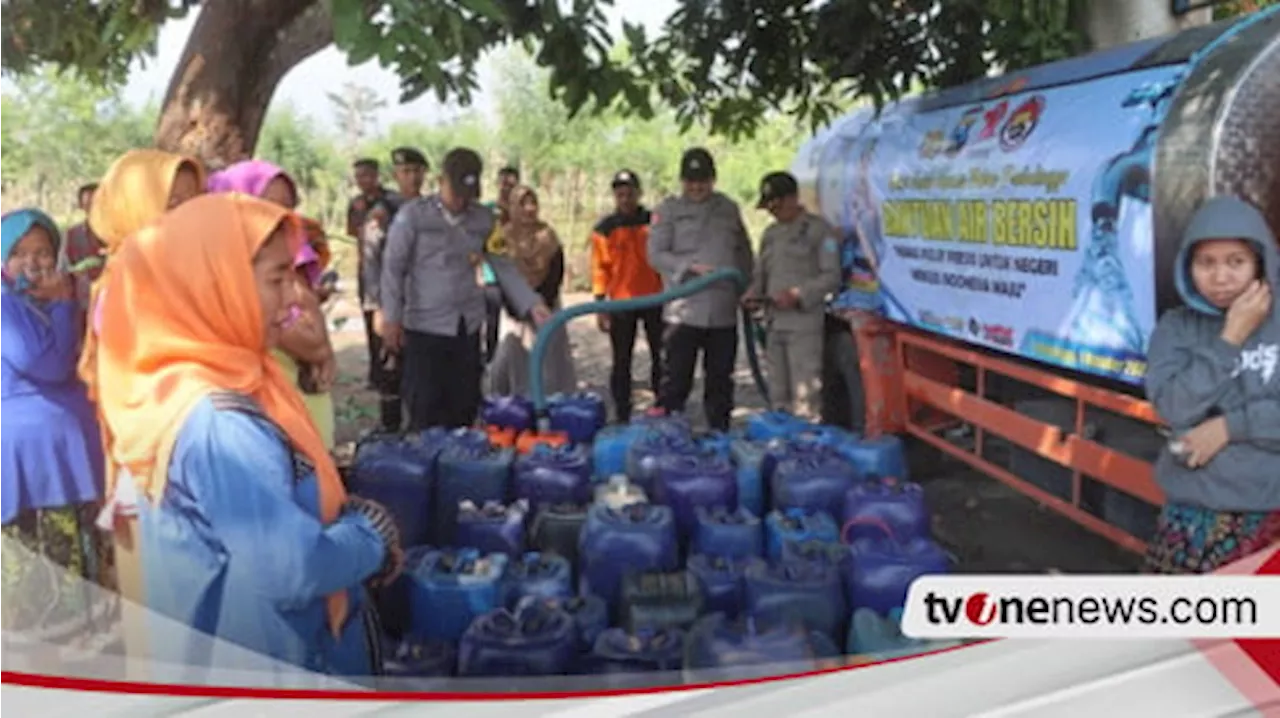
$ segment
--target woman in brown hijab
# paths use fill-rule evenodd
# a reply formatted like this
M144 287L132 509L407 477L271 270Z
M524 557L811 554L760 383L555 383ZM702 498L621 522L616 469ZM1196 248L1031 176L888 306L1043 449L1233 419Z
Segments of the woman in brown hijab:
M563 248L553 228L538 218L539 207L537 193L531 187L521 186L512 191L509 201L509 221L502 229L507 254L520 270L525 279L553 311L560 308L561 287L564 276L564 255ZM490 368L489 393L504 395L528 393L528 360L536 334L533 324L515 319L508 314L504 319L506 330ZM544 386L548 394L575 391L577 385L576 374L572 361L567 331L561 325L551 338L544 360L543 371Z

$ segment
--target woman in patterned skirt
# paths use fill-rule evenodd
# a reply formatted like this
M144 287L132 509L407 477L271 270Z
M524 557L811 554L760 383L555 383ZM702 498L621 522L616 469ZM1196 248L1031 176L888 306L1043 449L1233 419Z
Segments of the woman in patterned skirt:
M1199 209L1188 226L1175 267L1175 284L1185 304L1163 315L1154 333L1148 350L1147 395L1173 431L1173 438L1156 463L1155 476L1167 499L1147 556L1147 572L1177 574L1206 573L1263 549L1280 539L1280 322L1272 298L1280 273L1275 235L1260 212L1244 200L1226 196L1210 199Z
M60 591L76 585L75 574L64 574L56 565L75 570L83 578L98 581L103 548L93 533L94 512L103 490L103 460L98 424L84 384L75 375L82 321L72 278L56 268L61 236L53 220L37 209L23 209L4 215L0 287L3 334L0 391L6 408L1 457L4 532L53 563L12 552L5 554L5 629L50 629L49 624L79 626L95 612L88 590Z

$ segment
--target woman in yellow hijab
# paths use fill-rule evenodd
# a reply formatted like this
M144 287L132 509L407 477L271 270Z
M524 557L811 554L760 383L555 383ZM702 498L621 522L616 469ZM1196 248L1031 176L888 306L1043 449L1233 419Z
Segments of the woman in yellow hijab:
M201 164L193 158L157 150L140 149L127 152L115 161L101 180L88 218L90 229L103 241L108 259L104 273L109 270L110 258L126 239L148 224L158 219L167 211L204 192L205 173ZM88 386L91 399L96 400L98 383L96 347L98 334L102 331L104 317L98 297L103 282L101 277L90 293L90 318L78 372Z
M526 185L512 189L507 206L509 221L502 228L501 235L505 243L505 253L517 267L529 285L553 311L560 308L565 263L563 247L554 229L539 218L539 203L536 191ZM489 369L489 392L500 395L528 395L528 364L537 329L529 321L518 321L508 317L509 323ZM568 393L577 390L577 379L568 334L563 325L551 335L543 365L543 381L547 393Z
M112 272L113 257L131 236L172 209L204 192L205 173L201 164L193 158L152 149L128 151L113 163L102 179L89 215L89 227L104 243L107 260L103 272L90 291L88 324L77 372L87 386L90 400L100 404L102 391L122 391L121 378L99 370L99 340L109 336L120 346L127 346L133 331L133 320L128 309L121 308L114 314L104 308L104 288ZM116 587L127 602L141 603L143 579L137 553L137 519L133 480L121 475L117 464L111 460L113 439L110 426L104 421L100 405L98 415L106 461L104 506L98 518L98 527L112 533ZM126 602L124 621L126 628L126 648L132 654L140 649L140 625Z
M196 629L190 639L170 634L154 645L164 659L189 661L203 633L315 672L367 676L376 672L377 635L362 582L398 571L400 555L396 526L384 507L346 494L334 463L293 382L269 353L285 331L296 249L303 236L299 218L276 204L237 193L205 195L182 205L129 240L118 251L102 298L107 314L129 313L133 335L103 334L100 358L103 374L114 378L102 393L101 410L115 438L110 460L129 470L139 489L147 607ZM218 668L235 668L214 649L200 660Z

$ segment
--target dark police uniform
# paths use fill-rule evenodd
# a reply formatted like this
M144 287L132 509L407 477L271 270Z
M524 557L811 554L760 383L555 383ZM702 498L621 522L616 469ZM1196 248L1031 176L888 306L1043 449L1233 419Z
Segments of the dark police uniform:
M381 286L381 309L385 321L403 327L402 368L402 396L410 414L409 428L414 431L433 426L458 427L472 424L479 408L483 367L479 336L485 313L484 294L475 274L478 263L487 259L515 316L525 317L541 302L510 259L500 254L500 232L493 212L474 201L479 197L482 162L474 151L455 148L445 158L442 171L450 187L470 200L463 211L456 215L444 206L441 195L431 195L403 206L392 223L383 255Z
M664 383L661 394L661 407L669 412L683 412L690 393L698 354L702 352L704 380L704 405L708 423L712 429L727 430L734 404L733 374L737 353L737 327L741 290L732 282L722 282L690 297L669 302L663 312L667 327L663 343L665 359ZM649 261L663 276L665 286L670 288L687 281L689 267L698 263L715 268L736 268L750 278L753 267L753 253L738 203L714 190L708 198L698 203L684 196L666 199L656 210L648 243ZM712 156L702 148L687 150L681 161L681 180L710 181L716 177Z
M375 362L372 377L375 390L379 392L380 420L383 430L391 432L399 431L404 423L403 404L401 394L402 375L399 357L383 350L381 337L375 332L370 332L371 361ZM366 226L362 235L362 286L367 287L365 293L365 305L375 311L380 307L382 262L386 231L379 228ZM386 228L390 225L398 211L408 203L421 197L407 197L397 193L388 193L372 209L382 207L387 213ZM421 152L412 147L401 147L392 151L391 158L394 165L399 166L409 164L427 167L429 163Z
M347 208L347 234L357 242L357 268L356 272L357 290L365 326L369 373L368 380L371 387L376 389L382 382L381 372L380 347L374 327L374 317L376 302L371 294L373 290L367 278L366 262L371 251L366 240L367 217L379 205L390 212L391 193L380 185L371 195L361 194L349 200ZM378 172L378 163L374 160L360 160L354 165L357 169L367 167Z
M393 150L391 154L392 161L394 167L409 166L423 167L424 171L430 169L430 163L421 151L412 147L400 147ZM391 204L393 211L397 210L404 204L421 196L406 196L398 190L389 194L388 200Z

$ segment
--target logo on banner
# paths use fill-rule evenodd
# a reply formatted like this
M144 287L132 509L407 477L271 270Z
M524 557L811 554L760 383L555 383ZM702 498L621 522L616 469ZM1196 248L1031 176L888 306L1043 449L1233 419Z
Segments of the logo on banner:
M1013 347L1013 342L1014 332L1013 328L1007 326L992 324L984 324L982 327L982 338L987 341L1005 347Z
M962 333L965 328L965 321L959 317L939 315L929 310L919 310L918 316L921 323L926 326L941 328L945 330L949 330L956 333Z
M1025 101L1014 110L1000 132L999 138L1001 147L1005 152L1010 152L1020 147L1034 131L1038 124L1045 107L1045 98L1041 95L1036 95Z
M967 147L974 147L997 138L1002 149L1007 152L1015 150L1025 142L1038 125L1047 103L1042 95L1036 95L1021 103L1011 113L1009 100L1002 100L992 105L978 105L966 110L951 129L934 129L925 133L918 149L919 156L925 159L932 159L940 155L951 157L959 156Z
M949 144L944 152L949 156L957 156L969 142L970 137L974 127L983 115L983 108L979 106L966 111L952 131Z
M988 141L996 137L1001 123L1004 119L1008 111L1009 105L1008 101L1002 101L988 110L982 111L983 121L983 128L980 132L977 138L977 142L983 142Z
M947 138L946 133L942 130L931 130L924 135L918 151L920 156L925 159L931 159L943 152L947 143Z
M1004 325L981 322L975 318L970 318L968 325L969 334L978 339L1001 346L1008 347L1013 346L1014 328Z

